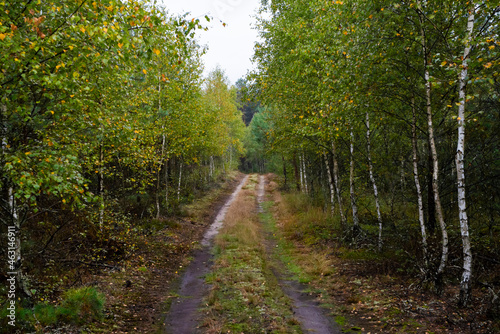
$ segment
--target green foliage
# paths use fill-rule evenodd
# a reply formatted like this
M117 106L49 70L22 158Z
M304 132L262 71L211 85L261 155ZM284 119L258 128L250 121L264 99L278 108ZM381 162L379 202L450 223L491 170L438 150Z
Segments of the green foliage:
M236 91L230 87L222 70L215 71L203 86L201 55L206 51L196 44L196 32L204 27L199 19L190 19L188 15L172 16L155 1L113 0L104 2L59 0L55 1L0 1L0 220L3 234L7 225L16 225L20 230L22 269L43 286L44 296L51 295L67 281L72 273L49 273L63 253L70 261L99 263L118 259L133 246L128 244L134 229L132 222L175 213L179 203L191 201L196 191L203 191L224 172L232 168L243 151L241 143L244 126L237 108ZM143 228L149 233L161 224L153 223ZM70 317L74 310L62 305ZM51 318L48 307L44 316Z
M103 294L99 292L93 287L85 287L81 288L76 288L68 290L64 293L63 299L60 307L57 308L57 314L58 318L65 322L77 324L81 324L98 320L102 317L105 299Z
M84 287L80 288L74 288L67 290L64 294L60 305L53 305L45 302L36 304L32 309L22 305L16 305L16 328L21 328L28 330L39 329L54 325L67 324L81 325L97 321L102 319L105 299L104 295L92 287ZM5 307L0 314L2 317L2 328L7 331L0 330L0 333L10 333L10 326L3 322L8 313Z
M250 153L272 152L284 159L282 176L292 174L299 188L327 208L331 206L328 168L334 173L333 161L337 163L339 196L345 221L344 232L351 230L353 222L351 199L357 200L363 232L358 240L346 238L355 244L373 245L379 231L372 184L369 172L373 171L382 211L383 238L403 238L409 242L399 244L399 249L412 252L418 263L422 258L418 221L416 189L413 172L412 126L415 130L417 176L421 188L430 248L434 252L439 252L432 188L432 158L429 135L432 129L437 146L439 184L447 227L451 235L459 235L455 157L457 150L457 128L464 120L467 135L465 150L467 204L471 234L477 251L484 245L498 244L497 230L499 213L495 199L500 198L498 177L494 176L500 172L499 155L498 117L499 93L498 77L499 21L497 4L486 1L449 1L433 2L413 0L403 2L391 1L315 1L281 0L263 3L258 26L262 40L256 43L254 60L258 68L248 78L254 84L249 89L263 104L267 112L265 141L251 134L247 140ZM465 120L458 119L458 81L463 68L464 47L468 42L473 46L471 56L466 60L468 68ZM298 238L316 240L327 236L329 232L318 225L312 230L303 232L301 224L296 232ZM472 40L467 40L467 20L472 7L475 13L475 29ZM340 220L339 205L335 197L334 221ZM460 252L454 252L450 261L459 261ZM454 249L461 246L457 237L450 246ZM368 139L366 118L370 118L370 133ZM430 100L425 99L430 84ZM433 253L431 263L440 257ZM429 126L428 112L433 118ZM498 246L493 252L498 255Z

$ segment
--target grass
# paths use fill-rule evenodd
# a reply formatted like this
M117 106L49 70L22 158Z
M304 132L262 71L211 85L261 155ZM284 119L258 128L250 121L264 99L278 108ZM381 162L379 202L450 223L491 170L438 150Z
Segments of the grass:
M60 304L58 305L46 303L41 303L37 304L32 308L24 308L19 305L16 309L16 324L22 324L26 329L35 330L38 332L49 326L68 324L81 325L91 323L102 319L105 299L104 295L92 287L82 287L80 288L73 288L66 291ZM0 333L10 333L10 326L4 325L0 329ZM6 314L2 314L2 319L6 319Z
M212 287L208 297L203 301L206 306L204 311L206 315L202 323L206 333L234 332L241 333L301 333L297 320L293 316L288 299L283 294L276 279L269 268L265 254L264 239L256 211L255 193L256 177L252 176L226 214L224 225L216 239L215 263L212 272L205 278Z

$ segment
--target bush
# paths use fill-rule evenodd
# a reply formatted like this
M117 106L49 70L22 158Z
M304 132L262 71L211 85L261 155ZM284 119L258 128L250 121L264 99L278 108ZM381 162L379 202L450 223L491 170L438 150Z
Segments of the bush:
M85 287L81 288L71 289L65 292L62 304L57 310L57 317L64 322L67 322L77 324L81 324L92 321L97 320L101 318L105 299L103 294L99 292L94 288L90 287Z
M55 306L47 304L36 304L33 310L33 313L34 321L39 323L44 326L52 325L57 323L57 309Z

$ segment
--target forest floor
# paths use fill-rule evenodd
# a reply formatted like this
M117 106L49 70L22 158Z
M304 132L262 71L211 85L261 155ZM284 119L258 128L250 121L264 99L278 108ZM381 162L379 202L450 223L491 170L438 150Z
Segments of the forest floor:
M165 219L163 229L143 235L137 235L136 249L132 257L121 265L121 271L103 271L86 279L91 282L102 292L106 295L106 314L102 323L88 326L87 331L95 333L162 333L164 326L164 316L172 301L178 297L177 293L182 275L192 259L206 230L238 184L246 176L239 173L233 175L223 184L218 188L211 191L205 196L185 208L182 216Z
M480 300L476 299L474 306L466 309L456 309L457 289L452 286L440 297L416 287L414 278L387 272L383 264L363 256L352 255L359 250L308 245L285 231L284 226L292 216L283 208L284 200L272 175L265 175L265 193L258 194L258 178L253 174L240 195L243 199L232 205L234 211L228 213L230 223L225 223L215 241L209 273L204 274L207 291L201 301L200 320L195 333L308 333L311 326L304 323L304 319L311 319L317 314L327 329L316 329L315 333L335 333L339 332L360 333L496 333L495 324L484 316ZM137 249L132 259L121 265L119 271L103 271L86 279L106 295L106 315L101 323L87 326L85 332L102 333L167 333L166 324L171 304L182 299L179 293L185 270L195 257L206 230L244 176L238 173L220 188L186 208L184 216L165 220L165 227L157 232L137 237ZM301 315L300 309L309 307L313 310L311 314Z

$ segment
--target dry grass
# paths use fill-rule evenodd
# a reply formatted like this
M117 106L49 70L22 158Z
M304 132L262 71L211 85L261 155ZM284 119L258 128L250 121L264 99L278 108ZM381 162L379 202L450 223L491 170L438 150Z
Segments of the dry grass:
M297 333L287 323L293 316L288 305L288 301L277 284L276 279L267 267L262 227L257 214L256 187L258 180L257 175L252 175L230 207L225 217L223 226L215 240L215 244L218 250L212 273L208 276L208 280L212 287L209 295L204 302L207 306L204 311L206 315L203 324L205 333L219 333L223 332L248 333L266 332L281 333Z
M237 238L238 242L239 242L246 246L254 246L260 244L260 225L256 216L256 206L255 193L256 177L252 175L242 189L237 197L233 202L231 206L228 210L225 217L223 226L218 237L216 239L216 244L222 248L226 247L228 243L227 237L231 235L230 239Z

